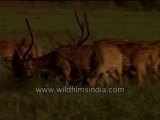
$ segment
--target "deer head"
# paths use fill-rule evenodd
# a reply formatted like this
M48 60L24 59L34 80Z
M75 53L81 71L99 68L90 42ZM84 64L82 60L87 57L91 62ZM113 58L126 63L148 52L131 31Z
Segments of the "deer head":
M28 26L29 32L31 36L32 41L28 48L24 54L21 54L20 48L22 48L24 44L24 41L23 41L17 46L13 56L12 65L15 71L17 77L24 78L33 76L32 75L32 63L31 58L32 60L31 56L32 58L32 49L34 45L34 36L31 30L28 18L26 18L27 28Z

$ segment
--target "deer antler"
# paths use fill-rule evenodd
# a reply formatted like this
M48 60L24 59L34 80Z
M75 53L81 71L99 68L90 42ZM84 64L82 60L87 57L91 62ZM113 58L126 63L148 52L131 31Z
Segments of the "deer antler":
M26 38L24 37L21 42L22 43L19 43L15 49L18 54L18 56L21 58L19 59L23 59L23 57L20 53L18 49L20 47L24 45L26 41Z
M29 30L30 36L31 34L32 43L31 44L25 53L23 57L25 59L27 59L29 54L30 54L31 51L33 47L34 43L35 42L33 33L30 26L28 18L26 18L26 23Z
M77 44L77 46L79 46L83 44L88 38L90 34L88 24L89 24L87 20L87 18L86 11L84 14L85 24L87 32L87 34L84 39L79 41Z
M84 35L84 24L82 20L82 25L80 22L77 15L77 11L75 9L75 15L76 19L81 31L81 36L78 41L77 44L81 41Z
M23 59L23 57L19 52L18 48L16 46L16 52L17 52L19 57L21 58L19 59Z
M82 45L88 38L90 33L89 31L89 27L88 27L87 15L86 12L84 13L84 23L83 23L83 21L82 21L82 24L80 23L79 19L78 20L77 11L75 11L75 16L78 24L81 30L82 35L81 36L80 39L78 40L78 42L77 42L77 46L79 46ZM85 26L86 26L87 35L84 37L84 23L85 23ZM83 37L84 37L84 38Z

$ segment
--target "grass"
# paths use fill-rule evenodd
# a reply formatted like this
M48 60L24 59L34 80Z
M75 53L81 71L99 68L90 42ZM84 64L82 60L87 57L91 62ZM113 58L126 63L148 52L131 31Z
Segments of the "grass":
M160 96L159 92L160 88L160 82L157 80L152 89L147 87L143 89L137 88L137 81L131 81L134 83L129 87L125 87L125 93L115 94L100 94L92 93L88 94L78 93L65 93L36 93L34 88L43 86L44 80L36 77L30 80L19 82L16 81L11 72L1 66L0 83L0 120L51 120L55 119L66 120L70 120L74 119L79 120L87 120L91 119L95 120L100 119L104 120L108 119L113 120L156 120L160 119ZM74 37L78 39L79 33L79 29L75 20L73 9L44 8L46 9L30 8L31 9L23 8L0 8L0 32L2 40L20 39L25 36L30 40L27 28L25 22L25 17L28 16L30 20L31 25L36 37L36 42L42 46L46 51L46 53L54 49L49 42L47 33L50 35L54 44L57 40L65 43L69 41L69 38L66 32L66 26L70 30ZM91 42L103 38L115 37L122 38L126 38L130 40L158 40L160 37L160 12L148 12L140 11L136 12L120 11L116 11L101 9L82 9L79 13L82 18L83 16L83 12L87 11L88 18L91 34L89 40ZM62 86L62 82L58 82L53 79L49 85L49 87L53 87ZM119 87L116 84L115 87Z

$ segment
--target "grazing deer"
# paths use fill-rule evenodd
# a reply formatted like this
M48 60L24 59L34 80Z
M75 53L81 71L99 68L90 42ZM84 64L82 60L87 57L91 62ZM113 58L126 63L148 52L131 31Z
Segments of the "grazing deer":
M92 60L92 73L88 79L88 81L91 87L94 87L98 85L103 85L103 81L104 82L108 84L110 81L109 82L110 77L114 77L114 79L116 79L120 81L120 84L124 84L122 82L123 62L123 55L120 51L118 47L110 44L98 44L93 46L93 56L91 62ZM104 81L104 75L107 75L106 81Z
M28 19L26 19L26 21L32 40L32 41L30 45L27 49L25 53L23 54L21 54L20 49L21 46L17 46L16 50L14 52L13 61L12 59L12 64L14 71L17 76L17 77L24 78L32 77L34 68L37 69L50 69L58 72L62 70L66 80L68 81L70 80L69 75L70 67L68 62L63 58L59 55L58 55L56 51L54 51L46 55L44 55L40 57L33 58L32 53L32 52L34 45L35 39L34 41L34 36L31 30Z
M136 71L137 76L139 80L139 84L140 88L142 85L143 87L144 81L147 81L149 85L151 81L150 80L152 75L153 75L155 79L159 74L159 71L158 71L160 63L159 61L160 59L160 53L159 46L158 46L155 44L151 44L149 45L144 48L137 49L137 51L134 56L133 59L132 63Z
M121 42L116 42L112 43L111 41L111 44L116 45L120 49L123 54L123 72L124 76L128 75L128 73L131 74L137 75L138 79L140 80L139 85L140 86L142 86L142 84L145 80L149 82L149 78L148 74L151 72L154 76L155 79L157 75L158 77L159 75L159 64L160 66L159 57L159 53L158 44L153 42L144 41L130 42L123 42L123 40L121 44Z
M86 76L87 78L90 72L90 60L92 52L92 48L91 45L83 45L87 40L90 34L89 28L88 25L87 16L85 12L84 15L84 21L80 22L80 20L78 18L76 10L75 13L76 20L79 26L81 31L81 35L78 41L76 43L74 39L74 43L76 44L71 45L67 45L61 46L55 50L59 53L59 54L68 60L72 69L71 74L72 79L75 79L74 82L78 80L82 80L81 81L85 80ZM84 37L85 31L84 27L86 27L86 32L87 32L85 36Z
M87 28L87 34L84 38L84 27L83 23L81 26L76 13L76 18L81 29L82 34L79 40L76 45L68 45L62 46L58 48L52 52L46 55L40 56L42 57L32 58L32 56L30 54L33 48L34 42L34 36L31 30L28 20L26 20L30 33L32 39L32 43L31 44L23 56L19 51L19 48L17 47L14 53L14 57L12 61L12 65L16 73L19 77L23 77L23 78L27 77L31 77L33 74L33 68L44 69L50 69L54 71L55 72L59 73L59 72L63 74L66 82L68 85L68 81L72 80L71 79L70 75L72 71L71 70L71 65L76 64L74 67L81 66L81 64L85 64L87 63L84 61L84 58L82 59L83 54L90 54L84 50L89 49L89 46L85 46L81 48L80 46L86 41L89 36L89 32L88 27ZM85 21L86 26L87 26L86 13L85 14ZM86 66L83 68L88 70L88 66L86 68ZM75 60L78 60L79 58L80 63ZM89 61L89 59L87 59L87 62ZM87 56L85 55L84 55L85 57ZM81 55L81 59L80 57Z
M125 78L129 75L133 74L133 73L137 75L140 80L140 81L145 81L143 80L147 78L147 65L149 61L151 62L150 58L146 58L150 56L151 56L152 62L152 70L157 76L158 72L159 61L158 55L159 51L156 46L152 47L154 46L150 43L152 42L145 41L131 42L121 39L114 39L108 40L104 39L104 40L97 41L96 44L109 44L117 46L123 54L123 74ZM140 82L140 83L141 84L143 82ZM150 65L151 67L151 64Z

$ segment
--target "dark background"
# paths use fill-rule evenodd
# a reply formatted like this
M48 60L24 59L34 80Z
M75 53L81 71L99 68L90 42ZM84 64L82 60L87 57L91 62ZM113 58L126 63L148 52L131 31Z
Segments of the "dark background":
M60 1L51 0L45 1L47 0L30 0L26 1L24 0L14 0L10 1L6 0L8 1L0 1L0 7L33 7L45 7L47 4L47 7L60 7L60 6L64 8L65 7L84 7L92 8L98 7L104 9L113 9L136 10L160 10L160 0L146 0L148 1L140 0L110 0L106 1L90 0L86 1L82 0L58 0Z

